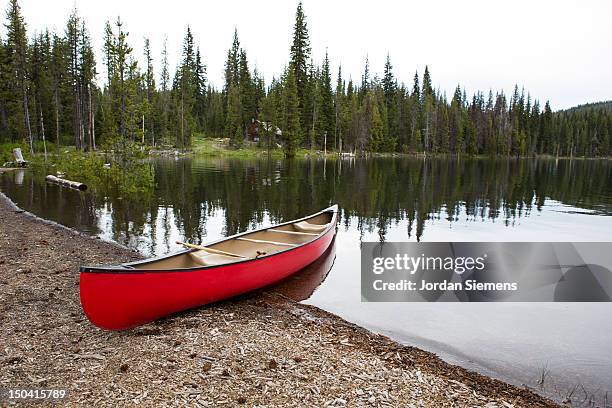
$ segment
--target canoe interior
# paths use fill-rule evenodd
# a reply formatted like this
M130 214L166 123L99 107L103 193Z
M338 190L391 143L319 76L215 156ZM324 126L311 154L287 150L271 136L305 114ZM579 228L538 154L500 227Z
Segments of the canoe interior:
M208 248L230 254L214 253L203 250L196 250L185 252L155 260L129 264L132 268L144 270L165 270L195 268L228 264L270 255L303 245L314 240L326 231L333 217L333 211L326 211L300 221L276 226L238 236L206 246Z

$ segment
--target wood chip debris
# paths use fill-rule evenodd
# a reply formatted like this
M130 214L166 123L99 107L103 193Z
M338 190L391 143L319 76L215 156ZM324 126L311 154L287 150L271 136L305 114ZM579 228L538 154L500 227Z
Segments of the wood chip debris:
M294 303L282 296L276 296L273 289L183 313L126 332L108 332L94 327L88 322L81 309L78 288L78 267L82 264L118 263L137 259L135 253L120 246L89 238L59 226L44 222L25 213L19 213L0 195L0 334L0 389L12 385L69 389L68 396L62 406L201 406L300 407L305 406L350 407L553 407L557 405L529 391L447 364L431 353L398 344L383 336L376 335L313 307Z

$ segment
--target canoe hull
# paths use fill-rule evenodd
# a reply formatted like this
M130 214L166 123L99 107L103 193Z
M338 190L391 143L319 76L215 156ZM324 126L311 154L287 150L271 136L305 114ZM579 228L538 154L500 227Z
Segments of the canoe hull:
M82 270L80 276L80 296L83 310L92 323L101 328L111 330L121 330L135 327L174 313L225 299L264 287L288 277L318 259L330 245L336 233L336 223L324 233L313 241L291 250L278 253L267 257L214 267L207 267L200 269L159 271L101 270Z

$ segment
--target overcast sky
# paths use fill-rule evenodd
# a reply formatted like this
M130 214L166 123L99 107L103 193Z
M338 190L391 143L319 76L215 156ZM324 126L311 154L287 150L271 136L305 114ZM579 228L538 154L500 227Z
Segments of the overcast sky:
M424 66L429 65L434 84L450 96L458 83L465 87L470 96L475 90L503 89L510 93L516 82L540 100L550 99L553 109L560 109L583 103L612 99L612 1L515 1L432 1L405 2L385 0L363 1L303 0L314 58L319 63L328 48L335 79L339 62L346 77L359 81L368 54L372 72L382 73L385 56L389 52L397 79L411 85L415 69L421 77ZM94 41L96 53L100 56L104 23L120 15L136 55L141 59L143 38L150 37L158 71L163 38L167 36L172 70L176 66L186 26L190 24L207 66L209 80L217 87L222 86L224 62L235 26L251 63L255 64L268 81L279 74L287 63L297 1L217 1L175 0L171 1L87 0L19 0L28 26L29 35L46 27L63 31L66 19L75 5L86 22ZM7 8L8 0L0 0L3 11ZM98 72L105 72L99 59Z

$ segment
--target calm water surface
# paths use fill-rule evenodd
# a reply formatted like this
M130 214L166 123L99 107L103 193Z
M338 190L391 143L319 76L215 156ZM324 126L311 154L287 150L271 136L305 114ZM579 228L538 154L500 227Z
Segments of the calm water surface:
M528 303L360 303L360 241L612 241L612 162L603 160L502 160L404 159L381 158L341 160L295 160L161 159L154 161L157 186L151 199L103 196L93 192L82 193L49 184L28 172L7 173L0 178L0 189L24 209L82 231L124 244L148 255L160 255L178 249L175 240L208 241L253 228L296 218L338 202L342 214L335 246L325 258L285 285L296 297L370 329L438 353L447 360L512 382L536 387L543 368L548 373L543 392L559 397L580 383L579 395L595 394L602 398L612 387L612 304Z

